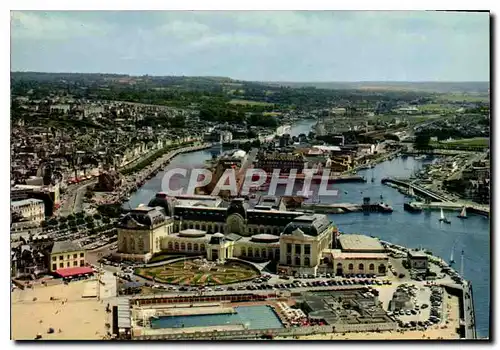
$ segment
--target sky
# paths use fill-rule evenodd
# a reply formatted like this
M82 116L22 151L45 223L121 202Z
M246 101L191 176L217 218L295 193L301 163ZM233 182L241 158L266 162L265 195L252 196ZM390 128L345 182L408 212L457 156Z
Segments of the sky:
M40 12L12 11L11 16L11 71L69 72L92 73L120 73L134 75L224 76L236 79L257 81L320 82L349 81L489 81L489 13L402 11L148 11L82 11Z

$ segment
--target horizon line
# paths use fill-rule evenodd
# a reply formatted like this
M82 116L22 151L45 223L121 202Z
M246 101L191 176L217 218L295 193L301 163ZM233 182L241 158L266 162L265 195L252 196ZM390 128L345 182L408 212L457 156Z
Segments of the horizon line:
M79 72L61 71L57 72L22 70L18 70L12 71L11 69L10 73L31 73L54 74L79 74L98 75L96 74L105 75L118 75L132 77L179 77L194 78L192 77L201 78L217 78L230 79L236 81L266 83L490 83L490 80L340 80L316 81L312 80L306 81L280 80L252 80L233 78L228 76L206 75L185 75L181 74L175 75L164 75L142 74L99 72Z

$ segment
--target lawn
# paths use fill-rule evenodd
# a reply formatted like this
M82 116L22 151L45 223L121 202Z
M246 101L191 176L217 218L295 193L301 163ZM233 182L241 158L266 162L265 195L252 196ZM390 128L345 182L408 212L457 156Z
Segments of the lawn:
M266 106L270 106L273 104L271 103L260 101L245 100L239 99L233 99L228 103L232 104L247 105L255 105Z
M489 138L483 137L475 137L477 138L463 139L455 140L448 142L432 142L431 144L435 146L457 147L488 147L489 145Z
M252 279L258 276L259 272L252 267L243 263L232 261L227 262L223 265L215 266L215 265L210 268L201 268L200 265L193 260L184 260L156 267L140 268L135 271L137 275L160 282L173 284L190 285L217 285L233 283Z

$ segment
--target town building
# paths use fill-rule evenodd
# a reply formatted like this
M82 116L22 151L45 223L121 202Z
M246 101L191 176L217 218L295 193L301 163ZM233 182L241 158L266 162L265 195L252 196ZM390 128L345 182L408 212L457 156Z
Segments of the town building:
M260 152L257 156L257 162L256 167L265 171L272 174L275 169L279 169L281 174L288 174L292 169L296 169L298 174L302 173L303 169L305 168L306 160L302 154L285 153L277 152Z
M411 269L418 270L422 270L426 271L428 268L429 261L428 260L428 256L424 251L418 250L409 250L407 254L407 263L409 268Z
M75 242L69 241L55 241L50 254L50 272L59 273L63 270L71 268L80 267L84 267L86 264L86 254L85 249L81 247L81 245Z
M16 201L11 201L11 211L16 213L20 216L22 220L40 222L44 220L45 216L45 208L44 201L39 199L29 198L25 199Z
M257 262L275 261L279 273L291 275L303 273L316 275L320 270L339 274L358 273L371 273L384 276L387 270L388 258L384 248L376 239L359 235L339 235L338 230L326 215L287 211L280 198L264 198L254 205L241 198L226 202L217 197L205 196L181 196L171 197L159 192L149 203L132 210L124 216L118 225L118 252L114 255L120 259L147 262L156 254L166 254L192 256L203 256L209 260L223 262L228 259L237 258Z

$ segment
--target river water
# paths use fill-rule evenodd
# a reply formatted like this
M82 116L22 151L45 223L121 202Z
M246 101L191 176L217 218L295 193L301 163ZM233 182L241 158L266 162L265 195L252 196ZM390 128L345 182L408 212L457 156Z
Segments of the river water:
M479 337L489 337L490 286L490 241L489 218L471 214L467 220L457 219L458 212L448 212L448 217L451 221L451 225L439 223L439 211L412 213L403 211L403 205L407 198L396 190L381 184L380 180L384 177L396 176L407 177L422 166L426 161L417 160L412 157L406 159L399 158L381 163L374 168L358 172L369 180L365 183L347 183L328 185L339 191L337 197L321 198L322 203L334 202L341 203L361 203L364 197L370 197L373 202L384 201L394 208L393 214L369 213L356 213L329 215L341 231L347 233L358 233L375 236L387 241L413 248L421 247L430 250L434 254L449 261L453 245L456 271L460 271L460 253L464 250L464 277L472 282L473 286L477 333ZM177 167L202 167L206 161L219 152L217 148L180 155L174 158L165 170ZM156 177L150 180L130 198L125 207L135 207L142 203L146 203L158 192L162 190L162 180L164 172L159 172ZM292 127L291 135L307 134L315 121L304 121ZM375 182L370 182L373 176Z

